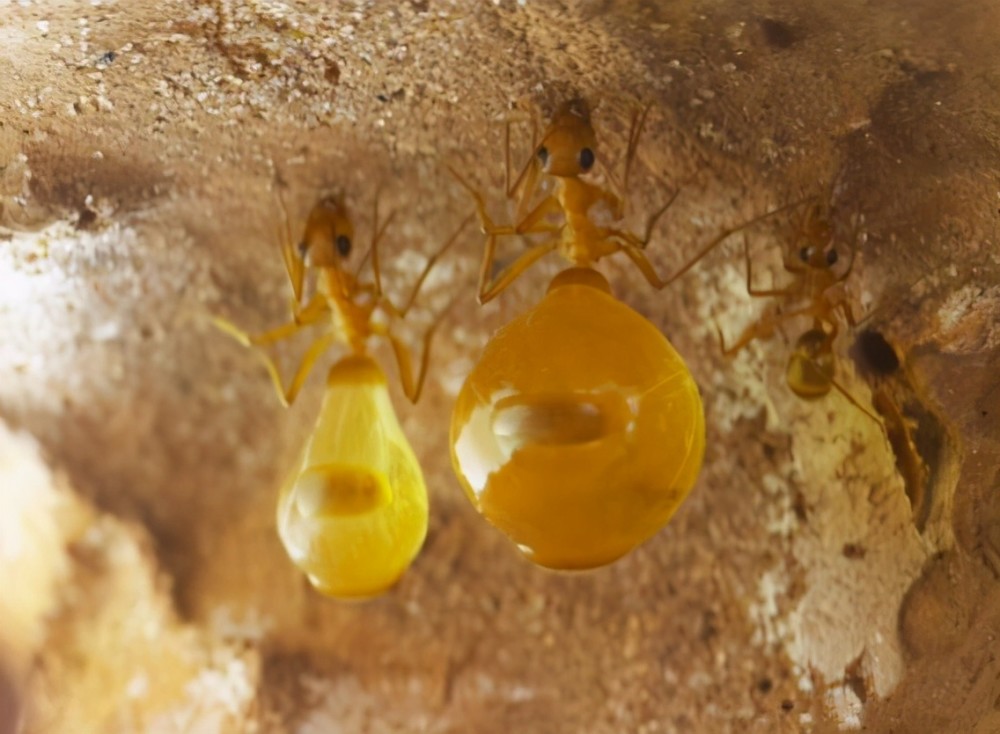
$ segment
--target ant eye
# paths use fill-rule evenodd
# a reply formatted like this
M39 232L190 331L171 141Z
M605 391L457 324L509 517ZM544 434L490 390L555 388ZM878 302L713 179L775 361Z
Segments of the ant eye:
M799 255L800 259L805 263L808 263L811 257L811 247L804 247L800 250Z
M579 163L582 170L587 171L594 165L595 159L595 153L589 148L583 148L579 154Z
M341 256L346 258L349 254L351 250L351 242L349 238L343 235L339 235L336 239L336 247L338 252Z
M838 260L838 252L834 249L830 249L826 254L826 261L829 266L833 266Z
M537 152L537 156L542 165L546 165L549 156L549 152L545 146L541 146Z
M297 249L298 253L301 258L305 258L308 248L307 243L302 239L297 245Z

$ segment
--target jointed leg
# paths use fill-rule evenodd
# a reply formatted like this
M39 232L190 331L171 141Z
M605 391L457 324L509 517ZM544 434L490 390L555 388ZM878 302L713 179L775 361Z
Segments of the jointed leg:
M673 202L679 193L679 189L671 197L663 207L652 215L648 221L642 238L632 232L610 228L606 228L603 232L605 238L617 241L621 250L631 259L651 286L657 290L661 289L670 282L662 280L653 267L644 251L651 237L652 231L657 221Z
M486 210L486 205L483 195L475 189L459 174L448 165L449 170L459 183L470 193L475 203L483 232L489 235L503 236L508 235L517 235L553 232L560 227L545 223L544 218L550 214L562 212L558 201L553 196L546 196L536 207L513 226L499 226L494 223Z
M275 362L261 347L279 340L290 337L306 327L308 323L291 322L259 335L250 335L224 319L216 317L212 319L216 327L227 333L246 346L252 347L255 354L260 358L268 372L277 393L283 405L288 406L294 401L314 364L325 351L337 341L337 335L330 333L319 337L306 352L288 388L284 388L279 370Z
M633 116L630 127L626 152L625 167L621 191L619 208L616 212L616 219L624 218L631 170L637 151L639 141L650 107L647 105L638 113ZM670 202L658 213L662 214L676 196L675 193Z
M381 299L381 303L389 313L399 318L404 318L414 304L419 293L430 271L442 255L457 241L459 236L475 215L470 214L462 222L459 227L439 249L431 255L417 279L409 297L402 307L395 306L380 290L380 278L377 273L375 277L377 290L376 295ZM377 271L377 261L373 258L373 268Z
M846 280L852 271L855 263L858 246L858 241L860 234L860 215L856 215L855 221L852 227L852 232L850 240L848 265L844 272L836 280L841 281Z
M748 294L753 297L777 297L789 295L795 292L797 289L795 285L788 286L784 288L758 289L753 286L752 265L752 259L750 255L749 242L744 234L744 252L746 276L746 285Z
M659 276L643 251L639 246L626 241L621 244L621 249L633 262L650 285L655 289L660 290L666 285L668 281L663 281Z
M378 204L379 196L376 192L373 205L372 234L372 239L369 251L371 254L373 274L375 285L375 291L378 296L382 295L380 264L378 253L378 244L382 237L386 229L395 215L392 211L380 228L378 224Z
M720 349L724 357L731 357L757 338L769 338L780 324L787 319L812 313L812 306L783 313L772 312L764 315L746 327L736 342L727 347L721 328L717 322L715 324L719 340Z
M412 403L416 403L421 395L427 372L430 356L430 349L434 334L439 326L454 304L454 300L437 315L424 334L422 341L422 352L418 372L414 378L412 367L412 357L410 349L404 344L384 326L377 326L374 332L386 337L390 342L396 359L404 394Z
M540 258L558 246L557 233L562 227L544 221L547 215L561 211L558 200L551 196L547 196L527 215L516 226L496 226L488 214L483 196L470 185L465 179L449 166L450 172L471 195L476 205L483 232L487 234L487 239L479 276L478 301L483 304L491 300L501 292L528 267ZM533 246L528 250L520 255L516 261L491 282L497 239L501 236L534 234L549 233L553 236L544 242Z
M280 374L273 360L262 351L256 350L267 367L273 383L283 405L288 406L294 402L310 372L324 352L336 343L339 336L330 332L317 338L312 344L303 357L287 389L283 388Z
M684 265L665 281L665 284L669 284L681 277L691 269L703 258L730 236L764 220L802 204L803 200L800 200L772 210L752 218L736 226L724 229L704 246Z
M508 199L516 198L515 219L519 220L524 217L525 212L536 192L543 172L537 157L538 135L538 125L537 118L533 113L531 117L532 127L532 143L530 156L512 184L510 180L510 138L511 120L508 120L505 131L505 194Z
M832 386L846 399L855 407L875 422L885 433L885 428L883 422L875 415L861 404L836 378L831 376L830 381ZM821 323L825 323L829 325L829 330L823 329L826 335L823 350L832 352L833 343L839 332L839 326L834 318L826 318L817 322L817 328L821 328Z
M640 241L640 248L645 249L652 237L652 232L659 220L667 211L672 205L682 189L678 188L674 192L663 205L648 218L645 226L643 238Z
M282 224L278 228L278 239L281 244L281 251L287 274L293 291L295 308L297 309L301 301L304 277L305 265L300 250L294 243L287 208L279 190L275 188L275 193L282 216Z
M294 335L307 326L317 322L324 317L328 309L325 299L315 295L307 305L296 314L293 321L256 335L251 335L231 322L220 317L212 317L212 321L215 326L232 337L246 347L259 346L266 346Z
M480 304L484 304L492 300L510 285L513 281L538 260L556 248L559 241L554 237L534 246L521 254L515 261L502 271L491 281L491 275L494 262L496 243L496 235L490 235L487 240L484 256L480 269L477 298Z

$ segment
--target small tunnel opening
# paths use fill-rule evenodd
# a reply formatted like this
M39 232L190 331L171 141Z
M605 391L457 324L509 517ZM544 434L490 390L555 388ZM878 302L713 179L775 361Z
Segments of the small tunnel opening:
M923 532L929 517L940 465L944 462L947 446L947 431L902 367L899 353L878 330L866 329L858 334L849 352L860 374L872 386L873 406L880 415L913 511L914 522L919 532Z
M887 377L895 374L900 368L901 364L897 352L881 333L875 330L866 329L857 336L850 352L860 373L867 378L874 378Z

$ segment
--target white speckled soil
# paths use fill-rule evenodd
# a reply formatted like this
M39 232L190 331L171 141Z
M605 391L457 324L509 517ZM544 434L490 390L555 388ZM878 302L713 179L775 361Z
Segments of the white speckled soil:
M0 0L0 412L0 433L0 733L24 732L390 732L570 734L846 731L907 733L1000 732L1000 111L1000 11L981 0L835 3L747 1L339 2ZM367 237L373 193L398 214L384 244L391 292L404 293L424 258L472 208L446 163L477 182L502 217L503 119L513 110L550 111L574 93L591 100L604 160L621 166L629 119L639 104L652 104L628 201L636 229L677 184L683 189L647 251L661 273L671 272L720 229L810 192L825 197L841 234L862 216L864 237L847 292L864 326L843 332L835 345L845 388L869 409L880 390L898 404L928 471L916 487L877 424L838 394L807 403L789 393L783 375L795 326L726 360L720 357L714 323L733 336L767 306L747 295L739 238L667 290L655 293L624 260L604 267L617 294L662 329L687 359L705 397L709 447L700 483L669 527L610 568L574 576L533 568L474 513L452 475L446 444L450 402L490 331L537 299L558 262L545 263L486 309L473 305L481 238L470 234L428 285L429 310L466 293L438 339L425 398L414 409L395 391L401 421L424 466L433 507L425 551L397 588L369 604L342 604L319 598L290 566L274 533L275 489L310 429L322 382L315 378L291 411L281 408L259 362L208 322L217 313L257 331L286 318L287 286L277 249L276 177L297 223L323 189L342 189ZM757 279L781 278L779 243L790 227L777 221L749 232ZM879 378L858 333L878 330L903 358L901 368ZM279 352L290 370L297 350Z

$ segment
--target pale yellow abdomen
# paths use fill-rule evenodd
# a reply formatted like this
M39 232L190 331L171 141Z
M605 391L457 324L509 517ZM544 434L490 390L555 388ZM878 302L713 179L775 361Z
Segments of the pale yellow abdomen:
M416 556L426 535L428 516L427 492L419 464L396 418L381 369L367 357L347 357L331 369L316 426L298 463L281 489L277 513L278 532L290 557L321 593L340 598L359 598L377 595L394 585Z

